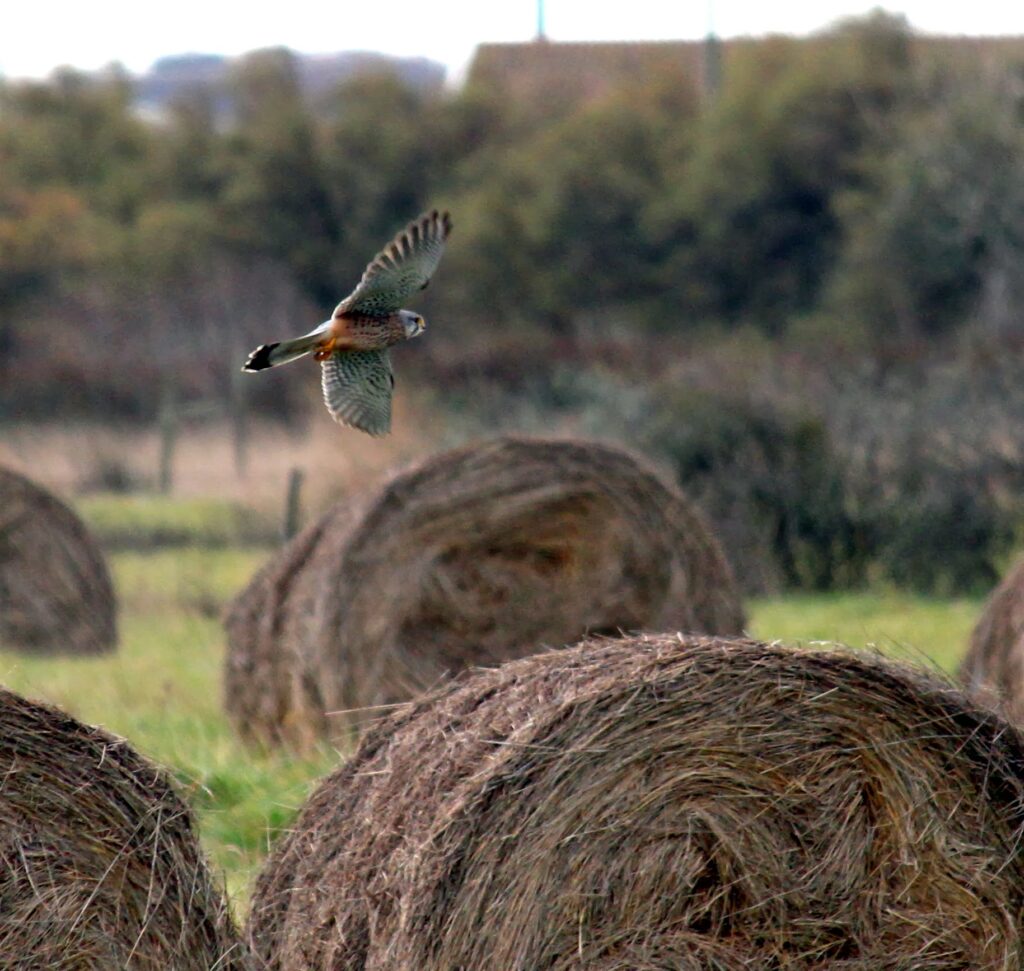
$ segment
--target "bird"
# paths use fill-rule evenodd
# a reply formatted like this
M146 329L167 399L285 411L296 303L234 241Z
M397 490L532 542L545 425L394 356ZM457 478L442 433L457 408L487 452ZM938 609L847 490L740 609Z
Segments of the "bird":
M427 287L439 263L452 226L449 212L434 209L418 217L392 239L369 263L355 289L337 305L331 317L308 334L293 339L264 344L252 351L241 370L255 373L312 354L321 365L321 379L324 402L335 421L377 437L388 434L391 426L391 406L394 380L388 348L397 343L417 337L427 328L422 316L401 306L410 296Z

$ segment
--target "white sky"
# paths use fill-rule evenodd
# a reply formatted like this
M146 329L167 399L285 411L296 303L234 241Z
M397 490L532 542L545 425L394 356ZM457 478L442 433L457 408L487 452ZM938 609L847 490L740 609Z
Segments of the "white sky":
M92 70L117 60L134 72L144 71L159 57L187 52L238 54L260 47L280 44L307 53L362 49L407 56L422 55L446 64L455 79L463 71L479 41L528 41L536 32L536 0L288 0L281 2L198 0L6 0L0 22L0 73L8 77L44 76L61 64ZM546 33L553 40L619 40L699 38L706 33L710 22L722 37L773 32L806 33L820 28L838 18L865 13L876 5L867 0L692 0L683 4L664 0L546 0ZM931 33L1024 34L1024 5L1017 0L889 0L885 8L906 15L916 29Z

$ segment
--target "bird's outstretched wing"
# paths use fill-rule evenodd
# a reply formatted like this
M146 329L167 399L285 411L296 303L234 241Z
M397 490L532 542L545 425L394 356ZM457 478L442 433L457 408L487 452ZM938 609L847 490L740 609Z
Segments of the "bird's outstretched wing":
M328 409L336 421L363 431L373 436L381 436L390 432L392 395L394 380L389 355L387 349L370 351L337 351L321 362L323 396Z
M368 265L356 289L338 305L334 312L335 317L347 312L384 316L398 310L409 296L426 286L439 264L451 226L450 213L434 210L421 216L398 234Z

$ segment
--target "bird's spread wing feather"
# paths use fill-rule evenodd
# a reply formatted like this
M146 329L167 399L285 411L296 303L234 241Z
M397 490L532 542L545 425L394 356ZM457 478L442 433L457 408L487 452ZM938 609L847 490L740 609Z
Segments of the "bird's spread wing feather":
M394 381L388 350L368 351L337 351L322 362L322 386L325 403L332 416L336 421L376 436L386 435L390 430L392 393Z
M372 315L387 315L399 309L408 297L426 286L439 264L451 226L450 214L434 210L421 216L402 231L371 261L354 291L340 303L334 312L334 317L346 311Z

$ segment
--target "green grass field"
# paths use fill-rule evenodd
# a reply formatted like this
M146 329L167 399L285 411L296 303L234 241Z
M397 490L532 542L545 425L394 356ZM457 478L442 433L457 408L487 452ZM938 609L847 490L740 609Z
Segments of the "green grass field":
M189 546L226 547L276 541L280 525L249 507L230 500L214 498L190 498L184 499L149 493L117 494L101 493L80 497L75 507L92 531L106 548L115 550Z
M0 652L0 681L18 692L57 704L89 723L99 724L129 739L138 750L173 770L199 815L204 843L216 867L224 872L233 899L242 900L275 832L292 818L314 780L338 763L338 754L327 749L312 759L257 755L244 749L233 736L221 706L221 666L224 646L219 617L223 604L242 586L267 554L262 551L215 550L188 548L147 553L119 553L111 557L120 604L120 650L112 656L88 659L47 659Z
M41 659L0 652L0 681L23 694L55 703L87 722L100 724L130 740L142 753L169 767L181 782L199 817L203 840L216 868L223 872L236 909L243 912L253 878L275 834L290 821L316 779L336 765L342 756L327 748L308 760L249 753L234 739L220 704L223 638L218 612L267 556L266 550L187 548L149 552L121 552L111 556L120 603L121 648L116 655L94 659ZM895 593L818 595L799 594L755 601L750 606L750 632L761 638L794 642L839 641L856 646L875 645L883 652L953 671L981 605L977 600L939 601Z

